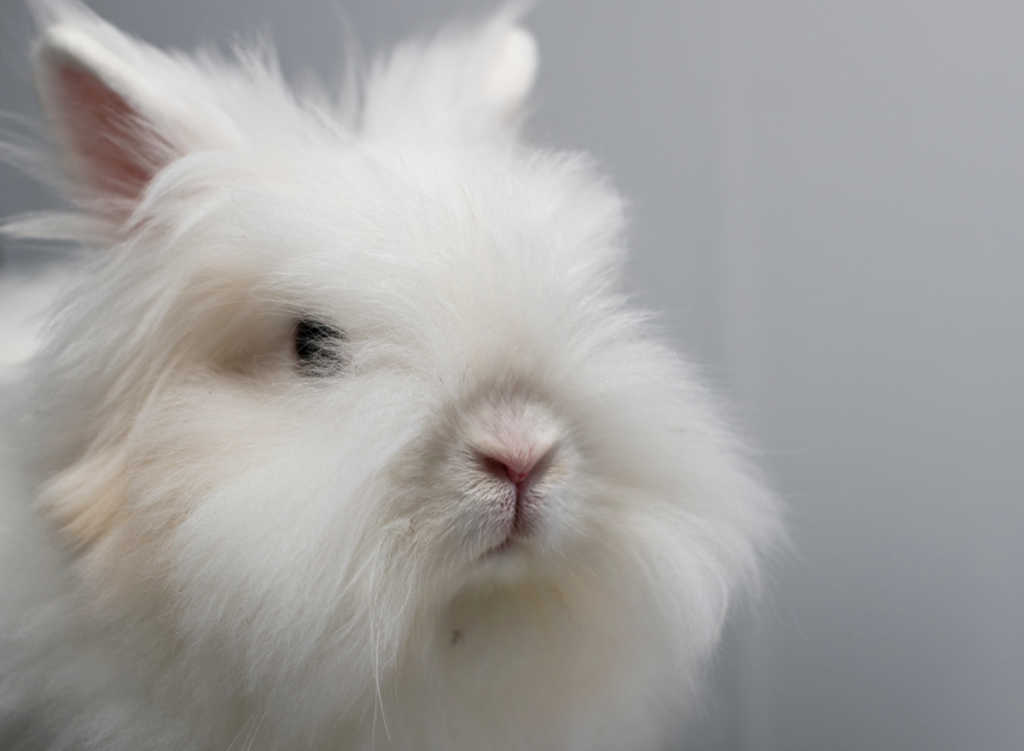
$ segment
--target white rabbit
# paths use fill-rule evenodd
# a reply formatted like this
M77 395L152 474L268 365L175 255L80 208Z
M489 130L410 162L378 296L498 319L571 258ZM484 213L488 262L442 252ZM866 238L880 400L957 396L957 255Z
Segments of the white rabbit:
M395 49L338 101L289 90L267 51L242 51L235 60L164 53L122 34L74 2L51 0L34 5L41 29L34 53L36 83L78 213L11 224L8 231L38 238L71 237L86 246L58 302L41 350L5 396L7 457L0 492L0 745L4 750L225 751L229 749L644 750L673 743L732 600L751 586L780 529L776 504L691 368L651 333L647 318L620 291L625 249L621 200L586 157L537 149L517 139L517 125L536 70L536 47L513 11Z

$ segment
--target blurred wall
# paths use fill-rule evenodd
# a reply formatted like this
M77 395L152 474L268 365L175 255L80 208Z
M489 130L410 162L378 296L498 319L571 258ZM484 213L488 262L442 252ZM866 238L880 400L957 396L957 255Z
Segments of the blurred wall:
M1024 212L1024 3L992 0L684 0L680 2L545 0L527 19L541 42L542 66L530 136L544 143L593 151L632 202L635 261L630 282L642 300L665 313L666 327L733 399L790 511L795 552L774 569L771 593L755 612L737 614L717 662L704 712L682 748L774 751L902 751L1019 750L1024 748ZM469 0L92 0L95 11L154 43L188 48L241 31L272 27L288 72L332 74L341 55L339 28L348 23L370 51L451 16L493 6ZM32 103L23 59L29 25L20 0L0 0L0 108L25 113ZM43 192L5 168L0 174L0 215L53 204ZM7 246L7 262L30 263L27 252Z

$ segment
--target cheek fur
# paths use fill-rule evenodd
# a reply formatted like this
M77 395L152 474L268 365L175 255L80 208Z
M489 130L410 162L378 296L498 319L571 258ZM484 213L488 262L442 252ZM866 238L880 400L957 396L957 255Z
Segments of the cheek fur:
M116 446L89 453L70 467L61 472L44 485L39 496L39 504L44 513L51 519L64 543L73 550L86 550L111 534L118 524L118 518L125 500L126 468L127 464L123 447Z
M150 395L143 410L128 419L110 421L94 444L107 444L91 448L42 487L39 499L40 509L50 518L66 546L76 554L79 569L96 590L131 602L164 596L181 526L225 484L224 461L240 473L249 461L268 461L268 446L252 439L265 431L282 431L244 388L231 392L193 382ZM206 418L214 410L221 416L214 422ZM243 510L248 499L238 499ZM231 529L222 529L222 534L231 535ZM105 442L105 435L117 436Z

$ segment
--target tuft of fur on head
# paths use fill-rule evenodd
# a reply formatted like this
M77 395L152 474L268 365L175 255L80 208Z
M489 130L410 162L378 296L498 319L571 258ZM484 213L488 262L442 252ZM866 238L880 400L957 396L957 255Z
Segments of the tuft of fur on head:
M36 573L4 565L0 628L0 739L51 736L45 748L174 749L539 749L658 749L676 733L732 601L755 585L761 560L779 537L777 505L693 369L665 346L620 290L625 250L621 200L585 156L539 150L519 141L516 128L537 67L536 46L514 10L500 10L485 22L401 46L373 65L357 96L359 110L292 93L266 51L239 51L236 59L164 53L120 33L75 2L37 2L40 34L34 53L40 95L82 222L55 216L14 227L25 236L52 237L71 227L93 248L75 270L25 384L40 524L27 515L5 546L5 562L40 558Z

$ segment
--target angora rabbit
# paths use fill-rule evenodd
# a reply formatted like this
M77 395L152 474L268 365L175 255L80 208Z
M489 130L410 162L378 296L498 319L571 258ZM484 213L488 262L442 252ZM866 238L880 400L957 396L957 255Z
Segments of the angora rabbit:
M536 46L512 10L393 50L337 99L289 90L266 50L242 50L232 59L164 53L124 35L76 4L54 0L36 4L35 81L77 212L10 224L8 231L37 238L72 237L83 245L38 352L5 396L9 470L3 471L0 633L0 746L5 749L164 751L415 749L436 751L658 749L673 741L732 599L750 586L779 529L776 506L692 370L659 340L620 289L625 254L622 201L584 156L540 150L517 140L517 128L536 69Z

